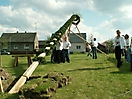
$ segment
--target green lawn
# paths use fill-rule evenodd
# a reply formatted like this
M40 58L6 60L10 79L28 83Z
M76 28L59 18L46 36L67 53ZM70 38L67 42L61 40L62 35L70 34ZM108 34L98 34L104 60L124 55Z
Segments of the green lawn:
M105 56L102 54L98 54L98 59L94 61L91 57L87 57L86 54L71 54L70 57L71 59L71 63L59 63L61 64L50 63L50 56L46 56L47 63L42 65L42 64L38 66L36 70L33 72L32 76L40 76L42 77L48 73L53 72L62 73L71 77L72 80L70 81L69 85L63 87L58 89L57 90L52 96L51 99L131 99L132 91L132 71L130 71L130 64L126 62L123 62L123 64L121 68L116 68L116 61L114 57L114 54L110 54L110 58L109 59ZM18 77L24 73L24 72L28 67L26 58L19 58L19 65L18 67L14 67L12 66L13 62L13 58L10 56L2 55L2 67L10 74L16 77ZM5 93L0 95L0 99L14 99L18 97L18 94L9 95L8 93ZM22 87L30 87L34 85L38 82L39 82L39 79L34 79L29 81Z

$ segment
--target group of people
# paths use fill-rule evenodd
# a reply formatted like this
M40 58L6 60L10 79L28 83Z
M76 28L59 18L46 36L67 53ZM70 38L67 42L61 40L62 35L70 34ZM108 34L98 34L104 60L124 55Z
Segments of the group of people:
M51 58L51 62L61 63L61 62L65 63L66 60L69 64L70 63L70 59L69 55L70 55L69 51L69 47L71 47L71 43L69 41L67 36L65 36L61 38L57 43L52 53Z
M125 60L128 62L130 62L130 55L131 51L130 47L129 36L130 35L126 34L123 36L121 36L121 31L120 30L116 30L116 34L118 35L114 38L114 43L115 53L115 57L117 61L117 68L121 67L123 62L122 59L122 55L125 56Z
M116 34L118 35L114 38L113 46L114 44L115 53L115 57L117 61L117 68L121 67L123 62L122 60L122 56L124 56L125 60L128 62L130 62L131 56L130 58L131 54L130 56L131 52L130 43L129 39L129 35L127 34L121 36L121 31L120 30L116 30ZM95 38L91 41L92 42L87 44L88 52L87 56L91 56L93 59L97 59L97 48L98 44L96 40L96 38ZM91 53L92 51L92 55Z
M121 65L122 66L123 61L122 60L122 55L125 56L125 60L128 62L130 62L130 55L131 51L130 47L129 36L130 35L126 34L123 36L121 36L121 31L119 30L116 31L117 36L114 39L113 46L114 44L115 53L115 57L117 61L117 67L118 69ZM71 47L71 43L69 41L67 36L66 36L62 38L61 38L56 45L51 56L51 62L55 62L59 63L61 62L65 63L66 60L69 64L70 63L69 52L69 47ZM98 44L96 40L96 38L95 38L89 43L87 43L87 46L89 50L87 56L91 56L93 59L97 59L97 48ZM91 53L92 51L92 55Z

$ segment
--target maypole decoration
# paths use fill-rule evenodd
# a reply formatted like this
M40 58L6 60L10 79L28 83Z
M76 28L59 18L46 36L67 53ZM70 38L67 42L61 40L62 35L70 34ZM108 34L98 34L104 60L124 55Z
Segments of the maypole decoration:
M66 32L66 31L69 27L69 30L72 24L77 25L79 24L80 20L80 19L79 15L75 14L73 14L69 20L65 23L64 24L61 28L60 26L60 29L57 31L56 31L54 35L52 35L50 39L46 41L46 44L41 52L38 52L37 56L38 55L35 61L36 61L36 60L41 62L41 61L43 57L43 56L48 55L50 51L52 51L57 43L62 37Z

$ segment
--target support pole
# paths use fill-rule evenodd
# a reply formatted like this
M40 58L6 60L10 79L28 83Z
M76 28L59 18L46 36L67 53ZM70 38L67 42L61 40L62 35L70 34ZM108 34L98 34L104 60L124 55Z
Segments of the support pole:
M0 78L0 92L4 93L2 92L4 92L2 84L1 77Z
M70 30L72 33L80 38L84 41L88 43L89 44L91 44L87 42L84 38ZM99 49L97 47L97 50L109 58L110 58L109 55L108 55Z
M76 26L78 25L75 25L81 37L83 38L83 37L78 27ZM84 41L85 46L86 45L86 41Z

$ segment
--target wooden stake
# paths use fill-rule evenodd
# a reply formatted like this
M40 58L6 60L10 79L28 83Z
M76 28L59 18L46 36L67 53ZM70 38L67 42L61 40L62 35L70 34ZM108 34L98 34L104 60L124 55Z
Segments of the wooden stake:
M0 92L4 93L2 92L4 92L2 84L1 77L0 78Z
M75 25L81 37L83 38L83 37L78 27L76 26L78 25ZM86 42L84 41L85 46L86 44Z

